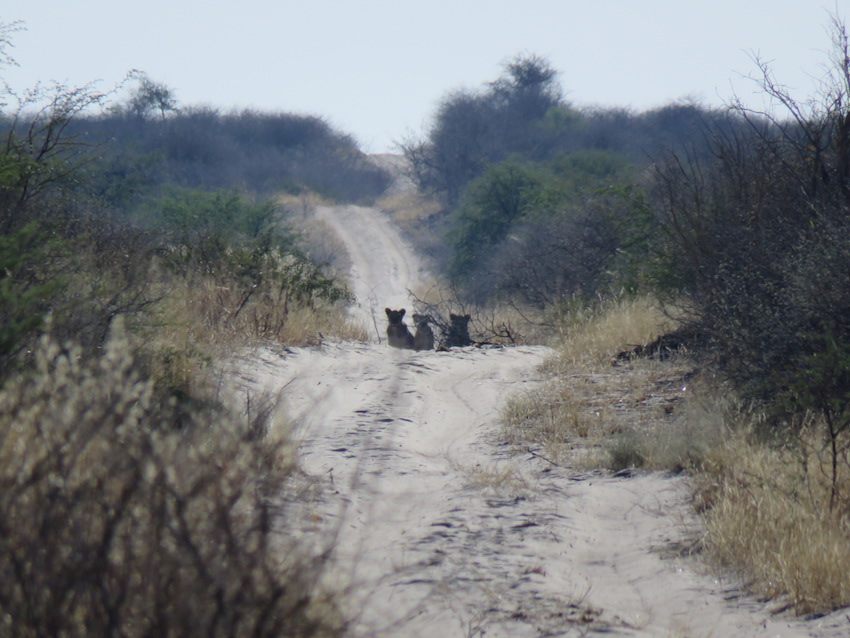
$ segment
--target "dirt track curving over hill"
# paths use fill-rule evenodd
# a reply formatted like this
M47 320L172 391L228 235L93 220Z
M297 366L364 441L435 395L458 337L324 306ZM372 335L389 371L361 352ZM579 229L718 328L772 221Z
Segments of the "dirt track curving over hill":
M848 629L842 617L807 622L771 613L767 606L742 597L734 587L702 572L699 561L675 551L690 532L685 479L658 474L619 477L555 466L532 454L513 454L496 438L498 413L508 395L542 383L537 367L552 352L544 347L464 348L445 353L389 349L383 336L383 307L408 307L407 291L426 275L423 266L380 209L350 206L318 208L316 212L344 241L352 260L351 285L358 299L359 315L376 337L369 343L328 343L316 347L259 351L245 364L241 382L247 387L281 393L283 409L297 424L302 467L322 489L317 497L303 505L307 513L303 533L334 544L334 582L347 590L353 636L443 637L466 636L508 637L577 635L598 630L626 636L840 636Z

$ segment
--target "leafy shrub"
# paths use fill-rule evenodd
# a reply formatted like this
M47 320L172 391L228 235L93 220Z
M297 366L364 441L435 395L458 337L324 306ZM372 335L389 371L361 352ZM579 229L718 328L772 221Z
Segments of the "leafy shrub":
M152 230L156 229L169 234L173 241L182 245L192 244L195 237L212 235L253 239L269 231L278 216L277 207L270 201L252 202L234 189L207 191L174 186L165 187L161 196L149 200L137 209L136 216L139 224ZM281 230L275 233L275 237L283 244L288 243L285 233Z
M506 162L492 167L483 175L471 183L465 195L465 200L454 215L455 222L448 236L452 251L452 260L449 265L449 274L454 280L467 281L474 276L474 272L480 262L499 245L513 225L531 206L541 187L540 180L529 166L511 162Z
M823 415L830 438L844 434L850 426L850 320L850 296L848 292L850 265L847 212L850 201L850 121L846 113L846 98L850 93L850 60L846 55L849 39L842 23L833 23L834 65L818 96L799 102L774 80L767 64L760 64L761 86L768 100L781 107L783 118L770 111L756 112L738 101L731 116L749 125L749 131L731 136L709 129L713 158L673 155L659 172L656 191L673 272L678 274L680 291L687 294L691 322L708 337L717 367L748 397L769 403L775 411L775 424L787 423L786 414L802 414L811 409Z
M0 361L8 362L19 352L26 337L42 325L47 307L46 299L56 294L67 282L60 276L35 275L36 266L46 260L45 241L36 225L32 224L5 235L0 235L0 309Z
M623 157L607 151L587 150L561 155L549 162L532 164L515 158L493 166L469 184L461 204L450 216L448 238L451 251L449 274L469 295L478 300L494 296L542 309L556 305L561 299L578 295L593 296L597 293L626 287L633 291L646 286L655 262L650 256L656 237L655 220L641 188L630 182L631 166Z
M48 323L58 340L73 339L85 348L98 347L103 343L110 323L117 316L125 316L133 327L152 322L152 308L163 296L163 289L152 270L153 245L149 236L132 230L81 221L72 224L56 224L36 218L32 223L0 238L0 294L4 301L0 316L0 357L4 373L23 361L18 357L32 351L38 336Z

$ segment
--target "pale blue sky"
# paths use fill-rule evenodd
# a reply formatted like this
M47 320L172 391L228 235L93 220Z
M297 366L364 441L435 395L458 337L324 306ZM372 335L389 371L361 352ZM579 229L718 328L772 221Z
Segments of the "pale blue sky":
M403 0L242 0L2 0L0 21L24 20L28 30L15 35L12 53L21 67L0 69L0 75L19 92L42 79L78 84L98 79L106 90L134 67L171 87L180 103L240 107L323 115L337 128L352 134L367 152L382 152L410 133L422 133L440 98L452 89L478 86L500 75L500 65L521 51L545 56L561 73L560 82L576 106L615 105L642 110L684 97L694 97L716 105L736 91L746 98L753 86L739 77L753 70L750 51L772 60L777 76L805 96L812 91L812 75L820 75L829 44L826 28L830 11L850 20L850 0L512 0L441 0L416 2Z

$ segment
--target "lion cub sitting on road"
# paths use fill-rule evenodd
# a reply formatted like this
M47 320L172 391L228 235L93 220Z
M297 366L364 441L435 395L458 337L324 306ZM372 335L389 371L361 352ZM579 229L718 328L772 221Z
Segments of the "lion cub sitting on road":
M433 350L435 341L433 331L429 324L431 320L429 315L413 314L413 320L416 328L416 332L414 338L414 347L416 351L427 350Z
M390 346L398 348L409 349L414 349L414 337L403 320L405 313L405 309L393 310L385 308L389 323L387 330L388 342Z
M461 347L474 344L474 342L470 337L468 328L471 317L469 314L461 315L450 314L450 320L451 324L444 344L445 347Z

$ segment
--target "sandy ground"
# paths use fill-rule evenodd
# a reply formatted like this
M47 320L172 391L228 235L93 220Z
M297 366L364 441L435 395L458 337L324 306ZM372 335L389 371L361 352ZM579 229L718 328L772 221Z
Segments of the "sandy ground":
M321 497L311 502L303 533L334 543L333 585L346 589L353 636L439 637L472 636L507 637L611 634L644 637L846 636L850 625L843 612L809 622L772 612L770 606L741 596L734 586L704 573L697 558L686 558L674 550L694 532L683 479L657 474L617 477L556 467L531 454L513 454L498 440L498 411L509 395L542 382L535 369L551 352L543 347L458 349L449 353L400 351L388 347L376 337L372 343L337 343L307 348L257 351L246 364L240 382L247 387L280 393L284 410L296 422L302 467L322 487ZM409 308L406 291L426 275L421 263L379 210L347 206L321 208L315 213L340 235L352 257L351 285L360 302L357 311L365 323L385 330L384 306Z
M424 268L408 246L401 239L387 217L374 209L351 205L334 207L321 206L316 209L315 215L337 234L346 246L352 264L349 282L356 301L354 315L372 331L376 340L384 341L386 319L384 308L407 308L409 326L411 310L408 297L408 290L413 289L427 278Z

